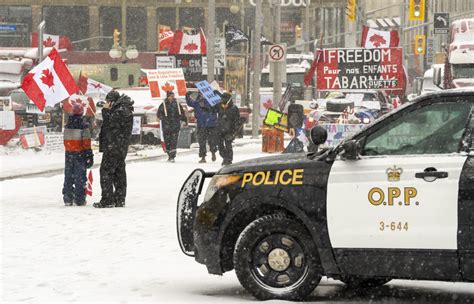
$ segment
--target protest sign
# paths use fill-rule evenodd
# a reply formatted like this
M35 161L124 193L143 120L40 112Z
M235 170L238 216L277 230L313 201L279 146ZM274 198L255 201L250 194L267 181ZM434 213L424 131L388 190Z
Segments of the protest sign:
M64 149L63 133L57 132L53 132L55 133L46 133L45 136L45 149L50 150L59 151L63 151Z
M288 124L287 122L288 118L287 114L278 111L270 108L267 112L265 118L263 122L264 124L285 132L288 132Z
M147 76L149 84L149 88L151 93L152 98L162 99L166 98L166 92L171 91L178 97L184 97L186 94L186 86L182 69L162 69L158 70L147 70Z
M404 73L402 61L402 48L377 48L373 49L353 48L351 49L327 49L323 50L317 66L317 90L354 90L358 89L393 90L401 89L403 84Z
M140 135L141 133L141 116L134 116L133 119L132 135Z
M328 135L326 143L329 146L336 146L345 139L353 135L363 129L367 125L363 124L325 124L320 126L324 127L327 131Z
M13 111L0 111L0 129L5 130L15 130L16 127L15 122L15 112Z
M198 81L203 80L206 78L203 74L203 70L202 57L201 55L175 55L176 61L176 68L181 68L183 72L184 76L187 81Z
M203 95L211 106L214 106L220 102L221 100L220 96L219 96L215 94L213 89L208 82L209 81L203 80L205 81L198 82L195 84L198 89Z

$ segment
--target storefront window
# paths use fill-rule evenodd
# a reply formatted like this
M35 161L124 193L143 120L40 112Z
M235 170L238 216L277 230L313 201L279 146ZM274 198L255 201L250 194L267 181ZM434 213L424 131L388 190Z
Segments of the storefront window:
M158 8L157 10L157 14L158 24L166 27L170 27L172 30L176 29L176 8L164 7L166 8Z
M99 12L100 26L100 36L112 36L115 28L121 31L121 7L101 7ZM111 49L113 42L111 39L102 39L99 48L100 50L107 51Z
M179 25L181 28L183 27L196 28L194 29L204 28L205 26L204 15L204 10L201 8L194 7L190 8L184 8L184 7L179 9Z
M61 35L68 36L72 42L83 39L89 38L89 20L88 7L82 6L45 6L43 9L43 19L46 20L45 33L53 35ZM89 48L89 41L73 44L74 50L81 50Z
M142 51L146 50L146 11L144 7L127 7L127 45L135 45L138 51Z
M5 25L0 31L0 46L5 47L28 47L30 44L30 32L32 28L31 19L32 21L32 14L31 7L27 6L0 6L0 22Z

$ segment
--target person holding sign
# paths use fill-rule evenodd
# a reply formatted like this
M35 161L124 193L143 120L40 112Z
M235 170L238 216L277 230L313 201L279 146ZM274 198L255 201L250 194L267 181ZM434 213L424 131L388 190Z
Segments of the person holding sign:
M177 101L173 92L169 90L166 94L166 98L163 103L159 106L157 113L157 117L161 120L161 125L163 136L162 140L164 139L166 147L166 152L168 155L168 162L175 162L177 144L178 140L179 133L181 128L181 120L187 125L187 119L184 111L181 105Z
M239 110L233 103L230 93L224 92L226 93L221 94L221 98L222 102L218 106L218 121L217 126L219 134L218 141L218 146L219 152L223 160L222 166L224 166L232 164L233 158L233 150L232 143L235 138L235 136L240 127L240 115Z
M204 97L200 92L194 100L193 100L191 96L191 92L186 93L186 101L189 106L194 108L197 121L197 134L199 146L199 155L200 159L199 163L205 163L206 161L207 148L206 145L208 142L212 155L212 161L216 160L217 143L216 140L217 113L208 103Z

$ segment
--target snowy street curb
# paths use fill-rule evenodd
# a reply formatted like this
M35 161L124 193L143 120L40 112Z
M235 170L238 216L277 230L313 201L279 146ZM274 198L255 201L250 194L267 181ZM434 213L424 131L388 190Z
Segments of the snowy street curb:
M64 167L60 167L62 168L58 168L36 172L14 174L6 176L0 177L0 182L3 181L21 178L30 178L42 176L52 176L64 173ZM165 153L164 155L148 156L144 156L130 159L126 159L126 163L129 164L137 162L149 161L158 160L168 157ZM245 145L258 143L261 139L256 139L258 140L253 140L248 142L240 143L234 143L234 147L240 147ZM187 155L197 153L197 149L188 150L177 152L177 155ZM92 168L100 168L100 163L96 163Z

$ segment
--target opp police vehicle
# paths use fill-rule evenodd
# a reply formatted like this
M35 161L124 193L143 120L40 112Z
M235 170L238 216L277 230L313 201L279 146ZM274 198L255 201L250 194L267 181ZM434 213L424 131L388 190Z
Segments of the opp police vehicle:
M335 148L327 148L315 153L301 154L286 154L244 161L225 167L214 173L196 169L183 184L178 200L177 221L178 237L182 251L206 266L209 273L219 275L234 269L241 284L257 298L296 300L305 298L314 290L322 276L338 279L352 287L364 287L382 285L393 279L411 279L474 282L474 91L445 91L421 97L384 116ZM327 135L322 127L316 127L310 132L314 144L323 144ZM206 177L211 179L202 203L197 203Z

